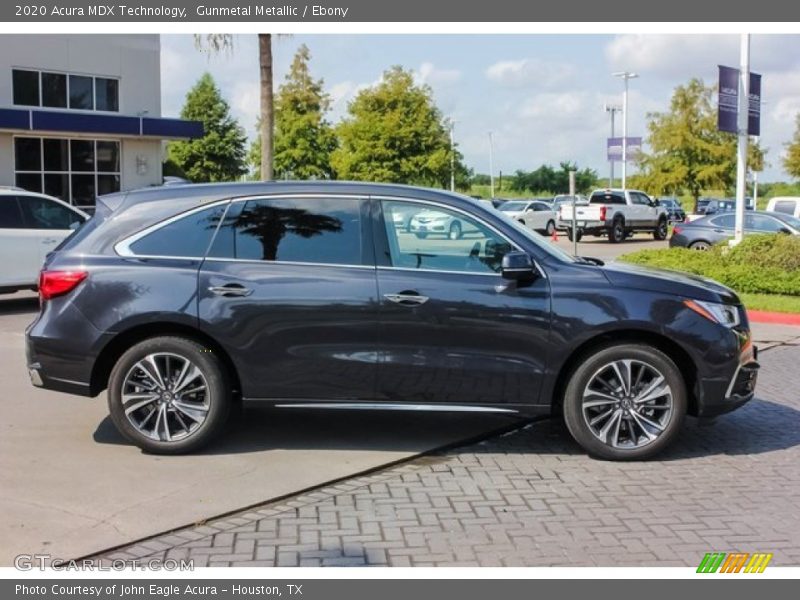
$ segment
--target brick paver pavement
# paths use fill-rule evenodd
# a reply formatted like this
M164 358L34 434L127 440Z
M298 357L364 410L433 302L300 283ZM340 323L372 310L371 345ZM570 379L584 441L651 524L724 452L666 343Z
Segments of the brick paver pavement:
M708 426L690 418L675 445L656 462L618 463L589 459L571 440L558 420L539 421L514 432L470 446L412 460L407 463L278 502L144 541L97 558L193 558L196 566L335 566L339 565L449 566L638 566L697 565L706 551L774 552L773 565L800 565L800 397L797 384L800 346L782 346L763 353L757 400Z

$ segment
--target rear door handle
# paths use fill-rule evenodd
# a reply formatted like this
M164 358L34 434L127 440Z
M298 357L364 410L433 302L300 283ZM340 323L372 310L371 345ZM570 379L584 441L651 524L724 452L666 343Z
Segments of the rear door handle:
M56 238L47 238L42 240L42 243L47 244L53 244L58 242L59 240Z
M249 296L254 291L239 284L230 283L223 286L211 286L207 288L213 294L224 297L242 297Z
M429 297L420 295L415 292L403 292L396 294L384 294L384 298L395 303L407 306L413 306L425 304L429 299Z

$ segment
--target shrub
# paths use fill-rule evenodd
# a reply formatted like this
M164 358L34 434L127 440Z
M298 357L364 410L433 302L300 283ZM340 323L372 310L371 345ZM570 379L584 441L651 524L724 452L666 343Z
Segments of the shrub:
M740 244L732 248L724 244L716 245L706 253L680 248L645 250L622 256L620 260L643 265L687 272L711 278L739 292L780 294L800 296L800 237L780 234L749 235Z

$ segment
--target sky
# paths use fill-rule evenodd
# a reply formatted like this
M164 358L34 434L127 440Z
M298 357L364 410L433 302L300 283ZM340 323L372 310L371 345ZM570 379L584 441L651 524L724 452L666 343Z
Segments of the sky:
M492 132L495 172L511 173L568 160L607 176L609 169L605 156L605 140L610 132L610 118L603 108L606 103L621 105L623 83L611 74L624 69L640 75L630 82L628 136L646 136L646 114L667 109L673 88L697 76L712 84L717 80L717 65L739 66L739 35L541 35L407 35L297 35L272 37L276 89L284 79L298 45L305 44L310 48L312 75L323 80L332 100L331 121L336 122L346 114L348 102L362 89L378 82L386 68L397 64L413 71L417 80L431 86L437 104L445 116L455 120L455 138L468 166L480 173L489 173L489 132ZM256 35L235 35L233 52L212 56L196 50L192 35L161 35L162 116L178 116L187 92L205 70L212 74L239 122L254 140L259 101ZM800 111L800 35L757 35L752 37L751 70L762 74L762 145L769 149L761 181L787 180L781 158L795 130L795 117ZM621 118L617 116L617 135L621 135Z

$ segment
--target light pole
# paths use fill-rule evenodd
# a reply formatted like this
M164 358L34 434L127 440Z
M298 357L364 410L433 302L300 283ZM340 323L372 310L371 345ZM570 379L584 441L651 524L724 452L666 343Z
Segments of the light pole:
M449 118L450 151L451 174L450 181L450 188L451 192L455 192L455 157L454 134L454 129L456 121Z
M490 195L493 200L495 196L494 179L493 154L493 132L489 130L488 134L489 142L489 150L490 172Z
M618 106L606 104L604 107L606 112L610 114L610 121L611 125L610 138L615 138L615 117L616 113L621 112L622 108ZM613 188L614 174L614 162L615 162L613 158L609 158L610 166L609 188Z
M627 162L627 139L628 135L627 131L628 117L628 91L630 79L638 78L638 74L626 71L612 73L614 77L618 77L623 79L624 83L623 106L622 111L623 115L622 166L622 188L626 190Z
M750 70L750 34L742 34L740 44L740 67L739 71L737 128L738 132L736 197L734 237L729 244L736 245L742 241L744 233L744 219L746 188L746 180L748 145L749 88Z

